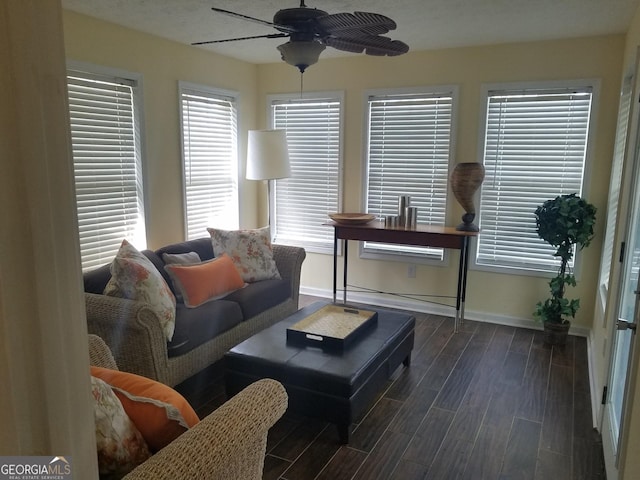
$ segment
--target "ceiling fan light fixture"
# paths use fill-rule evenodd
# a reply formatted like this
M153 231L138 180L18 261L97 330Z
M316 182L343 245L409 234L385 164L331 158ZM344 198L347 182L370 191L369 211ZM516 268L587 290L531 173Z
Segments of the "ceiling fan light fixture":
M325 48L325 45L313 40L309 41L290 41L278 46L282 58L286 63L296 67L303 73L308 66L315 64L318 60L320 55Z

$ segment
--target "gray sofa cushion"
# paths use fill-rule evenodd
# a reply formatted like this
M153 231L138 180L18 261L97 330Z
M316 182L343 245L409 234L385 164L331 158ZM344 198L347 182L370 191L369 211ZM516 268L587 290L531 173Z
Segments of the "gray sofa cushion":
M243 315L239 305L233 302L222 300L217 300L202 305L196 308L187 308L183 303L178 303L176 309L176 322L174 335L172 341L168 343L168 357L181 355L208 341L223 332L239 324L243 319Z
M247 286L228 295L223 299L239 303L244 319L249 319L270 308L281 303L290 297L290 285L288 281L280 279L270 279L248 284Z
M85 292L97 294L103 294L104 289L111 277L110 268L110 264L106 264L98 268L88 271L83 274L84 290Z
M177 254L178 253L185 253L193 251L197 252L202 261L212 259L214 255L212 243L211 239L208 237L177 243L165 246L159 249L154 252L161 258L163 253Z

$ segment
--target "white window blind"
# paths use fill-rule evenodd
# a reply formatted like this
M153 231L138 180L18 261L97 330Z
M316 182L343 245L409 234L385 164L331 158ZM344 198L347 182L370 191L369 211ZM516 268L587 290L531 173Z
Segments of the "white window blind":
M633 77L626 77L623 83L619 103L618 117L609 187L609 192L606 217L605 236L602 249L601 266L599 284L602 294L601 298L606 306L611 268L613 260L615 231L618 217L624 160L626 151L627 137L629 130L629 123L631 110L632 84Z
M291 99L272 97L271 108L273 128L286 130L291 164L291 178L276 180L273 194L275 199L275 218L272 227L275 242L301 246L315 252L333 252L333 230L322 225L329 220L328 214L340 211L341 133L341 122L342 100L341 96L333 96L326 98Z
M481 189L480 222L481 233L478 239L476 261L477 265L555 272L560 262L552 255L556 249L537 237L534 210L545 201L560 195L575 193L581 196L585 164L592 96L592 88L586 87L578 89L565 89L510 91L488 91L484 152L485 179Z
M117 252L123 239L127 239L138 248L144 248L146 244L138 119L135 98L137 85L134 80L68 71L68 88L77 208L82 265L85 270L97 267L111 261Z
M203 87L188 87L182 84L180 87L182 142L186 236L188 240L207 236L207 227L214 227L230 229L237 228L238 224L237 163L237 110L235 97L210 91Z
M449 165L451 156L453 104L454 100L453 91L429 93L371 95L368 99L368 146L366 168L366 211L381 218L398 214L398 197L405 194L411 196L411 206L417 207L417 222L421 224L445 225ZM442 248L420 247L364 242L364 252L417 255L442 260L444 253Z

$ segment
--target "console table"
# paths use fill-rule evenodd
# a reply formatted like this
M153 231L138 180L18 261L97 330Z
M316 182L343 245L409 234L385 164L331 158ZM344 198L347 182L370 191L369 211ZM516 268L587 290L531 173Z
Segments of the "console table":
M454 332L458 331L459 324L464 321L464 311L469 255L470 239L477 236L477 232L458 231L453 227L445 227L425 225L419 225L414 229L410 230L401 228L386 228L383 222L376 221L360 225L331 222L326 224L334 228L333 284L333 300L335 304L337 289L337 252L339 239L344 241L343 296L343 302L346 303L347 289L348 240L367 241L386 243L436 247L460 250L460 255L456 297L456 310L454 324Z

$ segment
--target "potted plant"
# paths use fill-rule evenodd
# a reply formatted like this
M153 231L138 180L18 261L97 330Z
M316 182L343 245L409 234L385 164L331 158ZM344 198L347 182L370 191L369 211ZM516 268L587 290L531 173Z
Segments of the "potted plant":
M536 231L539 237L557 249L553 256L560 257L560 265L557 275L549 281L551 296L543 302L538 302L533 316L544 324L545 336L545 342L554 345L565 345L570 325L569 317L573 319L580 305L580 299L565 299L566 286L576 286L576 279L571 271L569 263L573 256L576 247L581 250L590 244L594 234L596 208L580 197L575 194L567 194L546 201L535 210L536 224Z

